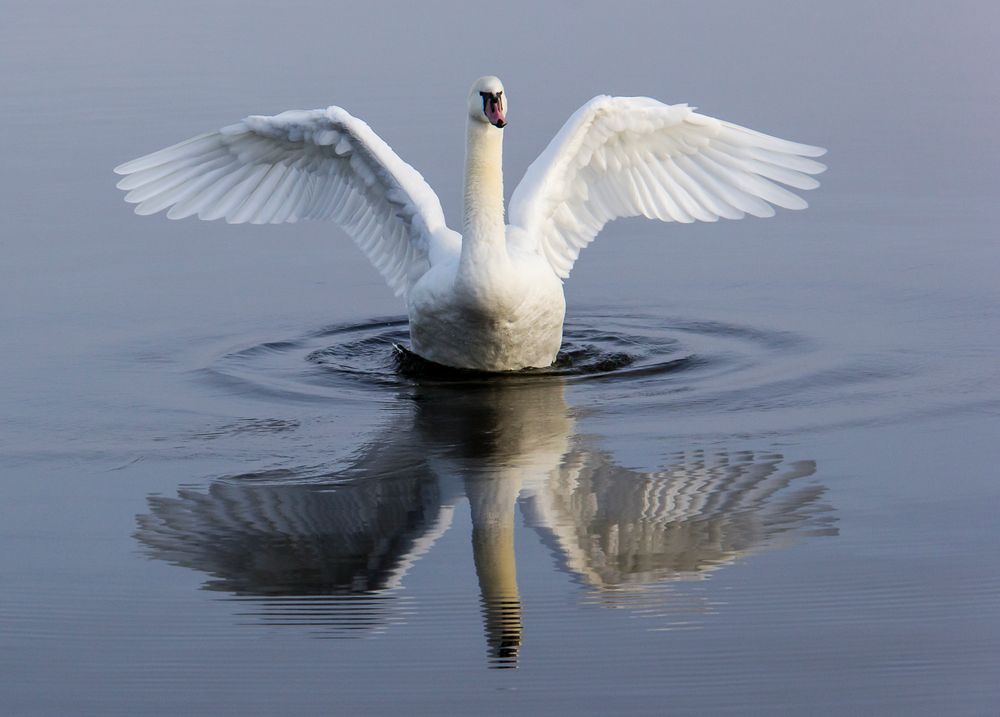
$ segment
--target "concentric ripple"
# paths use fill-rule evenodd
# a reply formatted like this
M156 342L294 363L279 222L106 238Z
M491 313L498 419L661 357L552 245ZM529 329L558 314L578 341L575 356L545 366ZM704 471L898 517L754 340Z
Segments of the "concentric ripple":
M541 379L556 376L578 379L587 377L622 378L633 375L665 373L687 369L700 360L695 355L686 355L679 340L662 331L650 331L641 319L619 327L620 331L610 331L608 326L596 327L596 317L592 320L582 318L566 323L563 345L553 365L545 368L529 369L503 375L441 366L425 360L407 348L408 336L407 322L401 318L382 323L332 327L318 334L317 338L333 340L332 345L310 352L306 360L337 375L365 378L380 383L402 381L433 381L450 382Z
M292 401L372 401L372 389L397 390L430 384L560 381L595 392L602 385L631 410L651 401L690 413L784 413L789 420L797 409L809 409L811 422L815 422L818 408L827 412L830 422L839 422L847 413L836 408L850 406L852 416L864 418L858 404L875 406L905 372L881 358L871 362L818 348L811 339L791 332L718 322L644 315L594 314L575 314L566 321L562 348L553 366L498 375L443 367L423 360L410 351L406 318L395 317L327 327L299 338L261 343L225 353L204 370L212 381L245 395Z

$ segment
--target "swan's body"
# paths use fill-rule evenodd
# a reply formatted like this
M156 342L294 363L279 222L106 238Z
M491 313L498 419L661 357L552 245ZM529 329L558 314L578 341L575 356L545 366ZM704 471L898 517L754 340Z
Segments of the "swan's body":
M115 171L126 176L119 184L140 215L169 208L168 217L225 218L228 222L277 223L316 218L331 218L348 232L407 305L414 352L429 360L450 366L497 372L552 364L561 343L565 304L562 285L580 252L610 219L637 215L678 222L774 215L772 204L797 210L807 203L771 180L799 189L813 189L823 165L811 159L825 150L779 139L695 113L686 105L665 105L648 98L596 97L578 110L529 169L511 198L509 226L504 219L502 147L506 102L499 79L484 76L470 92L462 236L446 227L439 199L417 171L402 161L367 125L340 108L288 112L272 117L256 116L119 166Z

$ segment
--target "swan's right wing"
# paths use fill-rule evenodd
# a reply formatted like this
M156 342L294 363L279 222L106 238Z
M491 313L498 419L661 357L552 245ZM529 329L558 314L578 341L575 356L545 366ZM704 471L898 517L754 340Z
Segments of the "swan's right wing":
M398 295L405 295L414 280L422 275L439 254L457 251L461 239L447 228L439 199L417 171L403 161L366 124L339 107L332 106L324 110L290 111L274 116L252 116L215 132L207 133L116 167L116 173L126 175L117 186L128 191L126 201L137 204L136 213L146 215L170 208L167 215L172 220L194 215L207 220L222 218L231 223L279 223L310 219L331 219L349 233Z
M559 277L567 277L581 250L591 242L606 223L618 217L644 216L665 221L690 222L742 217L746 213L762 217L774 215L772 204L791 209L805 208L806 202L775 182L799 189L811 189L819 185L810 175L823 171L825 166L809 158L825 153L822 148L786 141L697 113L686 105L666 105L650 98L597 96L574 114L528 170L510 198L510 225L519 230L509 234L521 249L541 254Z

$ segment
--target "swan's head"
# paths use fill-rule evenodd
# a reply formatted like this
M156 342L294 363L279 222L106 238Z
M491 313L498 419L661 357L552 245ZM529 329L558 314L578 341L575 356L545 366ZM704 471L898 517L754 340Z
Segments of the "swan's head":
M475 120L488 123L502 129L506 124L506 113L507 101L501 81L496 76L484 76L475 82L469 94L468 105L470 117Z

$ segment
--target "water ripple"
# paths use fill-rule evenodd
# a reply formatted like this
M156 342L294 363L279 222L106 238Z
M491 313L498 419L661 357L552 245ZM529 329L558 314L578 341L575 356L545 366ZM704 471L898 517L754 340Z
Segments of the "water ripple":
M765 357L800 352L808 342L788 332L770 331L716 322L690 321L648 316L607 316L594 314L573 317L566 321L563 346L551 367L499 374L449 368L425 361L407 348L408 338L407 320L397 317L330 326L297 339L270 341L226 353L205 371L217 381L241 382L266 394L277 388L301 398L319 398L360 385L403 387L418 382L528 381L557 376L571 381L625 381L671 374L702 375L709 372L727 373Z
M202 375L217 388L269 401L378 403L420 386L518 384L557 379L586 392L589 400L634 411L652 404L656 411L669 410L672 416L769 415L770 430L781 430L780 423L797 430L884 418L886 410L905 411L904 402L880 400L891 394L898 399L899 384L913 373L901 362L879 357L848 356L794 332L714 321L638 314L624 315L576 314L566 322L562 349L551 367L498 374L448 368L422 360L408 349L407 320L396 317L329 326L297 338L268 341L226 352L202 369Z

